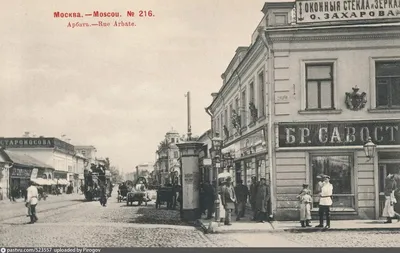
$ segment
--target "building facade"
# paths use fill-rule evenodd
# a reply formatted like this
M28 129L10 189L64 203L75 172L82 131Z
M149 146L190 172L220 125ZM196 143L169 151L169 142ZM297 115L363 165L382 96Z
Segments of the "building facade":
M155 167L159 185L164 185L171 182L171 172L180 175L180 164L178 160L180 156L179 149L176 144L181 142L181 138L178 132L172 130L167 132L163 141L161 141L156 152L156 163Z
M212 115L212 129L214 134L219 133L220 137L224 140L222 152L223 161L219 173L224 172L224 167L228 167L228 171L233 174L235 183L239 180L243 180L244 185L250 185L251 177L254 176L258 178L266 177L269 182L269 174L267 170L267 148L266 135L267 113L267 89L266 77L267 73L266 68L267 50L264 42L258 34L258 26L256 30L252 35L250 47L239 47L236 51L236 53L225 71L222 75L223 83L221 88L218 93L212 93L213 100L211 105L207 108L208 113ZM260 24L266 21L264 17Z
M74 146L76 154L77 153L79 153L83 155L87 160L89 165L93 163L96 163L96 158L97 150L94 146L90 145L78 145Z
M50 170L44 171L42 177L45 179L55 179L61 185L65 185L69 184L68 173L72 173L75 165L75 155L74 146L66 142L56 138L38 137L40 138L26 137L14 137L10 138L0 138L0 146L2 146L9 150L19 154L26 154L46 164L55 169L54 171Z
M332 216L338 219L376 219L382 216L384 179L389 172L396 173L400 165L400 98L400 37L398 7L385 3L351 4L347 1L305 1L266 3L262 9L264 16L253 38L263 43L265 55L259 54L266 86L265 94L266 124L264 135L267 146L265 171L255 172L270 178L272 211L277 220L298 220L298 202L296 197L304 183L308 183L315 194L316 176L321 173L329 175L334 188ZM242 78L242 85L227 86L230 82L225 82L209 108L212 114L213 131L222 132L225 148L244 139L247 144L246 135L252 128L238 132L238 137L227 137L229 117L237 118L236 114L229 113L233 97L246 94L237 92L246 85L247 95L251 89L251 78ZM374 157L366 157L363 148L370 138L377 146ZM311 213L317 214L317 199ZM246 158L246 152L239 152L239 158ZM239 104L243 107L251 97L243 96L248 100ZM247 64L256 66L257 59ZM256 45L252 43L246 54ZM239 76L242 63L237 66ZM246 55L241 61L246 63ZM234 122L243 122L243 118ZM248 166L252 169L258 166Z

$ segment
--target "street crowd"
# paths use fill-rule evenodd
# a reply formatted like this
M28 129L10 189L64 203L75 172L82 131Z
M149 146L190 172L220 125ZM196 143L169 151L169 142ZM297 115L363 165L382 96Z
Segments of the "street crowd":
M200 204L202 213L207 215L207 219L212 219L215 214L215 204L216 197L215 190L218 191L220 221L227 225L232 225L232 213L236 213L236 221L239 221L240 219L245 217L246 205L249 201L252 212L252 220L264 223L265 222L269 222L272 217L270 215L270 198L269 187L265 178L261 178L258 182L256 177L252 177L250 186L248 187L244 185L242 180L237 181L237 186L233 187L232 177L220 178L218 190L216 189L216 184L215 180L211 185L209 182L204 182L201 187L200 196Z

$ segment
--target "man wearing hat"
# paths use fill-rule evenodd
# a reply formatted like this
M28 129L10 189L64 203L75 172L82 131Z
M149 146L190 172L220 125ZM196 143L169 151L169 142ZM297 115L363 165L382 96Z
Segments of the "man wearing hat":
M231 177L227 177L225 181L225 184L222 189L222 194L221 198L223 206L225 210L225 225L232 225L231 222L231 216L233 209L234 211L236 200L236 195L233 186L232 187Z
M265 178L260 178L260 183L257 190L256 200L256 204L257 216L258 221L264 223L264 222L269 220L268 213L268 202L270 198L269 189Z
M31 224L35 223L38 219L36 215L36 206L38 202L38 191L36 185L35 187L32 181L29 182L29 186L27 189L27 195L26 204L25 204L28 209L28 211L30 218L30 224Z
M319 203L319 225L315 227L324 227L323 223L324 221L324 214L326 217L326 224L325 228L330 228L330 206L331 208L333 202L332 199L333 189L333 185L328 181L330 181L330 177L326 175L323 176L324 180L321 189Z

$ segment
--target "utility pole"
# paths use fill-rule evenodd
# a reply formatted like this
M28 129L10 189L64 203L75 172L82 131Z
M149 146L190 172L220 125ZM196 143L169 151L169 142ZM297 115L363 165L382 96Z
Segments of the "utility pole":
M187 140L190 141L191 139L191 134L192 136L191 129L191 123L190 106L190 93L189 90L185 96L186 98L187 96L187 125L188 129L186 130L188 130L187 134L188 136Z

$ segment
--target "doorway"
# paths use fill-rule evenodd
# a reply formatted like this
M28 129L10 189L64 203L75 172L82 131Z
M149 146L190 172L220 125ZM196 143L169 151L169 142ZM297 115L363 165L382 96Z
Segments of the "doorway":
M378 167L379 195L379 217L382 217L382 212L384 207L385 201L385 196L384 192L385 188L385 179L389 173L394 174L398 173L400 166L400 154L397 152L381 152L383 153L379 153Z

